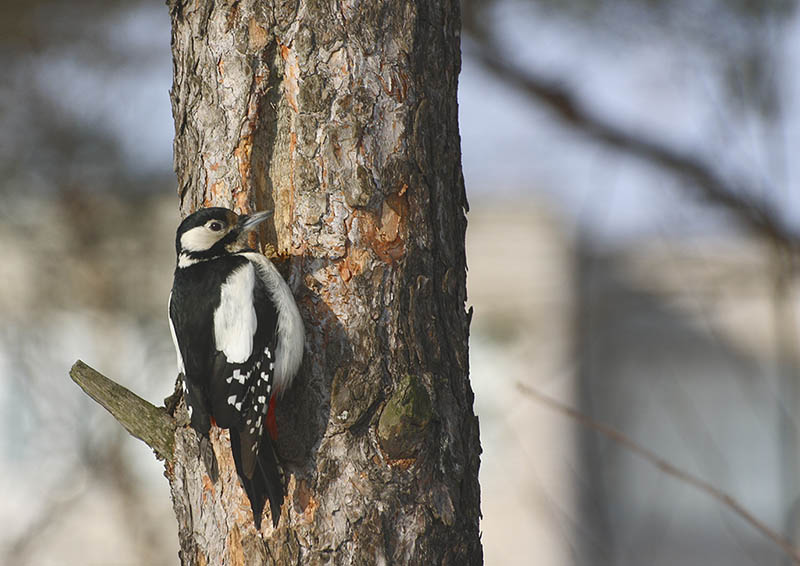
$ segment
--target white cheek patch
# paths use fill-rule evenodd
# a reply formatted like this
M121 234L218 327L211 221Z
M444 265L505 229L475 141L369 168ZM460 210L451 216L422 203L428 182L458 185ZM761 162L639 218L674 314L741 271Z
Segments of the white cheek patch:
M181 236L181 249L192 252L199 252L208 250L225 235L225 231L214 232L204 226L198 226L188 231Z

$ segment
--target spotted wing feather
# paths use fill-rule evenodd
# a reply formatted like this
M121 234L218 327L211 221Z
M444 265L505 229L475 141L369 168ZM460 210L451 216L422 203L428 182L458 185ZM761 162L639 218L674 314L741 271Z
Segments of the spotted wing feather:
M212 386L211 397L214 401L213 413L219 426L226 428L235 427L240 428L252 411L259 411L265 404L260 399L268 399L271 392L275 350L275 333L277 321L277 313L275 307L267 297L261 281L256 279L252 292L255 296L254 305L257 324L251 342L249 356L242 362L238 363L230 360L224 351L217 349L213 361L210 382Z
M216 351L211 382L220 390L212 392L211 398L216 400L213 410L218 425L230 429L232 450L236 467L251 504L257 528L260 528L261 516L266 501L269 500L273 525L277 525L284 496L283 475L268 434L264 434L270 398L273 392L278 318L277 310L262 279L258 276L254 281L252 293L257 324L252 339L250 356L243 363L232 363L222 351Z

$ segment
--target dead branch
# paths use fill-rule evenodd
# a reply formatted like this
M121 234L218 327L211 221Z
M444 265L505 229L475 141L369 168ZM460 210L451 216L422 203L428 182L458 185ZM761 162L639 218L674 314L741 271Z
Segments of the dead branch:
M154 450L158 458L171 462L174 449L174 433L176 426L175 420L169 415L163 407L157 407L101 374L83 362L78 360L70 370L70 375L74 382L82 388L86 394L106 409L131 435L141 440Z
M518 382L517 386L520 391L531 399L574 420L589 429L596 431L626 448L650 463L666 474L705 493L732 511L781 548L794 563L800 564L800 551L790 541L758 519L732 496L702 479L671 464L650 450L638 444L625 434L604 423L594 420L577 410L550 397L527 385Z

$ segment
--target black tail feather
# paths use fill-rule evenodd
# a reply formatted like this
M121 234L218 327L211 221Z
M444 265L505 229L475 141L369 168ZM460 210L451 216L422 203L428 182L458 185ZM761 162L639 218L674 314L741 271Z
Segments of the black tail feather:
M216 483L218 479L218 464L216 458L210 439L207 435L200 435L200 456L202 461L203 461L208 474L212 482Z
M251 450L251 446L243 446L239 431L230 428L232 453L239 477L250 501L253 512L256 529L260 529L262 513L267 500L269 500L273 526L277 527L285 494L283 473L271 442L267 434L261 436L255 468L252 473L252 477L248 477L242 464L242 450Z

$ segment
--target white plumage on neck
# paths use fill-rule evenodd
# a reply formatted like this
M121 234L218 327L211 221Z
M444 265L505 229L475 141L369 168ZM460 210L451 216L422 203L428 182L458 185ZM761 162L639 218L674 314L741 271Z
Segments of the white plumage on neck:
M178 257L178 268L185 268L200 262L200 259L191 258L187 253L181 253Z

